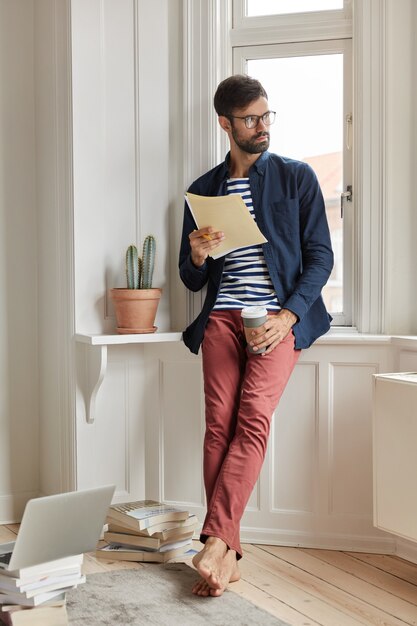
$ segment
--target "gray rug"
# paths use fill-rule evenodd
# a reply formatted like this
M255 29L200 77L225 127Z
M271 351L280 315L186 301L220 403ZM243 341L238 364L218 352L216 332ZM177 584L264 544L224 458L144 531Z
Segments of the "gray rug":
M283 622L229 590L219 598L207 597L197 597L191 593L191 587L198 577L195 571L184 563L155 564L136 570L120 570L107 573L88 575L87 582L67 594L67 606L70 626L128 626L132 625L183 626L224 626L228 625L239 626L289 626Z

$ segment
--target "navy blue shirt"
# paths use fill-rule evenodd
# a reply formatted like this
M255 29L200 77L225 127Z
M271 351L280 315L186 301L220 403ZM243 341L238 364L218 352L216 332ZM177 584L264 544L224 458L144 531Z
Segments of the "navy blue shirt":
M263 152L249 170L250 185L257 225L267 240L263 247L264 257L281 307L291 310L299 318L293 328L296 349L307 348L320 336L329 330L331 318L327 312L320 294L330 275L333 265L333 256L323 197L315 174L309 164L279 156L269 152ZM207 283L207 291L202 311L183 333L184 342L193 353L197 354L204 336L204 330L211 311L215 303L223 271L224 257L214 260L210 256L201 268L195 267L191 260L189 234L197 227L188 207L185 202L182 238L179 259L180 278L190 291L198 291ZM225 161L196 180L187 191L204 196L226 195L226 182L229 176L230 153Z

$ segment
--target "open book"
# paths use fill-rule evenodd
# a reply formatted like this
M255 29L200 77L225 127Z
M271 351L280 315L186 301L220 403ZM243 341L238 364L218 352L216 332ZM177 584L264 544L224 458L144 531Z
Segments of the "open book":
M208 226L213 227L215 231L222 231L226 237L210 256L214 259L221 257L235 250L253 245L265 243L266 239L261 232L240 195L236 194L221 196L202 196L186 192L185 198L195 221L199 229Z

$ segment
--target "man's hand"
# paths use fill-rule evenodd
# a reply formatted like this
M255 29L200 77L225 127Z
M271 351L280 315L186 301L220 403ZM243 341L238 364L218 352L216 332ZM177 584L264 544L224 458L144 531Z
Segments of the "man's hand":
M191 249L191 260L196 267L201 267L204 263L209 255L215 250L224 239L224 233L220 231L216 231L215 233L212 227L206 227L196 230L190 233L189 238Z
M261 356L265 355L271 352L279 343L285 339L291 330L292 326L297 322L297 316L291 311L287 309L282 309L275 315L269 315L267 321L258 329L254 329L254 338L250 341L250 345L254 348L255 352L259 349L265 347L267 348Z

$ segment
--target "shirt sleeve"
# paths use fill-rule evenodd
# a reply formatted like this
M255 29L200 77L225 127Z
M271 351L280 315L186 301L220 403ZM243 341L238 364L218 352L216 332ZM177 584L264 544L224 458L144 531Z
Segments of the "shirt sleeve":
M191 249L189 241L189 235L196 227L196 225L189 208L186 202L184 204L184 211L183 226L179 258L179 268L180 278L188 289L195 292L200 290L206 283L208 279L208 263L206 262L200 267L196 267L191 260Z
M304 164L298 176L300 207L300 238L302 265L302 271L293 291L282 306L292 311L301 320L313 304L319 297L331 273L333 266L333 253L323 197L316 175L309 165Z

